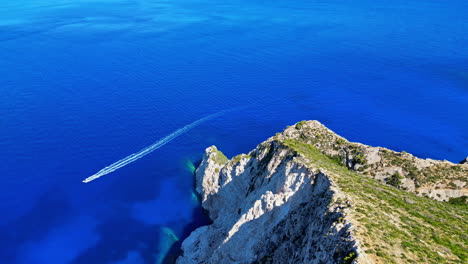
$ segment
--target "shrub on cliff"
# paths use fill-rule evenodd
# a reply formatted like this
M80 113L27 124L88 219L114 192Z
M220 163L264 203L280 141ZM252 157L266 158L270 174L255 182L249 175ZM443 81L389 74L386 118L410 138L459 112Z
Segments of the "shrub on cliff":
M401 183L401 179L405 178L402 176L397 172L395 174L386 179L387 184L388 184L397 188L400 188Z
M296 122L295 128L297 129L301 129L304 125L305 123L306 125L306 121L302 120L304 121L301 121L297 123Z
M451 204L462 206L467 206L468 201L468 197L466 196L463 196L455 198L450 198L448 202Z

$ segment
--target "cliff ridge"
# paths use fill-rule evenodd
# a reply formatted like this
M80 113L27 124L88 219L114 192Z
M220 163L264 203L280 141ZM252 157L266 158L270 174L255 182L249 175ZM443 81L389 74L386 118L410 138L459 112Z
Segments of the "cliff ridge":
M454 205L441 201L466 195L467 164L454 164L446 161L422 160L408 154L351 142L337 135L317 121L302 121L260 144L247 154L238 155L229 160L214 146L207 148L202 162L196 172L196 189L201 197L202 205L214 224L197 228L182 244L182 253L176 263L356 263L462 263L467 260L467 238L463 230L468 223L466 205ZM436 171L446 168L455 173L444 177L427 179L428 171ZM389 180L398 172L398 184ZM439 186L439 192L430 191L431 186ZM395 163L394 159L403 160L404 165ZM449 188L447 181L457 183ZM415 177L415 168L420 175Z

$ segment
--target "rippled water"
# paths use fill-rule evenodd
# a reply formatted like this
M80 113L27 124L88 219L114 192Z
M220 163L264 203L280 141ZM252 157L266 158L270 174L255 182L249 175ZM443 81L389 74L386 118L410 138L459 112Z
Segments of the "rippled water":
M192 192L193 170L207 146L215 144L229 156L248 151L262 141L287 126L304 119L317 119L348 139L410 152L422 157L459 161L468 154L468 65L468 2L463 0L321 1L190 1L104 0L84 1L52 0L48 1L9 0L0 2L0 151L0 258L3 263L100 263L159 263L171 245L204 221ZM110 164L153 143L158 139L206 115L246 104L247 108L221 116L199 126L138 161L89 184L81 184L82 180Z

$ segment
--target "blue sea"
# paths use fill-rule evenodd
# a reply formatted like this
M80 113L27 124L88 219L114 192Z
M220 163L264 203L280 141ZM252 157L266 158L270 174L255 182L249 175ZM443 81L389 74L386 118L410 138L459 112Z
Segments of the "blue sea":
M457 162L468 156L468 0L272 0L229 0L225 1L203 0L81 0L2 0L0 6L0 263L37 264L119 264L162 263L166 255L197 226L207 223L193 190L193 173L207 146L215 145L229 156L247 152L269 137L300 120L318 120L350 140L412 153L423 158L445 159ZM239 106L243 107L206 121L141 159L87 184L81 181L112 163L151 144L198 119L217 112Z

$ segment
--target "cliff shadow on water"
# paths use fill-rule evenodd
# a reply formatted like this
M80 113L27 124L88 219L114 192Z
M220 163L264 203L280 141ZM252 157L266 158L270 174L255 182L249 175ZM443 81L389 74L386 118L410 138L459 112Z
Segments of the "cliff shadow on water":
M191 232L198 228L198 227L213 224L207 213L200 204L194 208L193 207L192 214L192 218L191 216L192 221L188 224L184 226L181 237L173 244L167 252L165 256L163 256L161 264L172 264L176 263L177 258L182 254L181 246L183 241L191 234ZM202 161L200 158L199 160L192 162L194 168L198 168ZM194 191L194 194L196 197L197 202L201 201L199 194ZM192 172L193 177L195 177L195 171ZM194 182L193 190L195 190L195 184Z
M184 226L180 239L175 242L170 248L165 256L163 256L161 264L172 264L176 263L177 258L182 254L181 246L183 241L190 235L192 231L193 231L201 226L209 225L213 223L212 222L204 210L200 205L193 209L192 216L193 221L188 224Z

